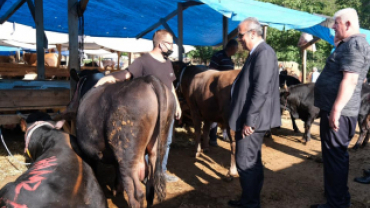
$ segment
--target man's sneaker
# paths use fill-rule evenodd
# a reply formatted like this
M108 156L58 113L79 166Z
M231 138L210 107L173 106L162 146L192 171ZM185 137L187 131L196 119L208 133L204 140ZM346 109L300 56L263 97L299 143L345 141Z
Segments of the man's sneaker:
M178 177L170 175L166 173L165 174L166 182L168 183L177 182L179 180Z

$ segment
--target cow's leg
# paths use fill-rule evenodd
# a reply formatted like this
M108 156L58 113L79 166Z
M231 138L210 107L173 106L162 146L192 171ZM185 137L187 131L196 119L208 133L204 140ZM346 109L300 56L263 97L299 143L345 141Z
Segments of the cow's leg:
M370 134L369 130L365 131L368 132L366 134L366 138L365 139L362 143L362 147L365 147L369 141L370 139Z
M156 160L157 154L160 154L156 151L158 143L158 142L153 143L153 137L152 139L148 146L147 150L148 154L147 179L148 179L146 185L146 196L147 206L150 207L153 203L155 191L154 186L154 175Z
M360 147L364 138L364 134L362 133L361 132L356 143L353 147L352 149L357 150L359 147L359 145Z
M196 139L195 137L196 145L196 152L195 156L198 157L200 156L201 152L201 141L200 143L201 137L201 123L200 119L193 119L195 132Z
M207 152L209 149L209 138L210 126L211 122L207 121L205 121L203 127L203 133L202 148L204 152Z
M294 132L299 133L300 133L299 129L296 124L295 119L291 113L290 114L291 118L294 131Z
M303 136L303 140L306 142L310 141L311 138L310 131L311 126L314 120L314 117L310 115L305 123L305 132Z
M116 174L116 175L113 186L112 191L114 197L115 195L115 197L119 195L119 194L123 194L124 187L123 186L121 175L119 170L119 166L117 162L114 163L114 167Z
M128 198L128 203L131 208L140 208L140 202L136 200L135 193L135 187L133 179L129 176L124 176L123 178L123 182L124 188L127 194Z
M231 159L229 173L228 171L227 177L230 181L232 178L232 177L236 177L238 176L238 172L237 172L235 156L236 149L235 132L233 131L228 127L227 129L227 133L229 137L230 141L231 153Z

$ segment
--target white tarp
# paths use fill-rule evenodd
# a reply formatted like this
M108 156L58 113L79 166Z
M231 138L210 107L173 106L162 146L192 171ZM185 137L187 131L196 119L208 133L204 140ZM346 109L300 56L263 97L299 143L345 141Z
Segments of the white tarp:
M138 52L148 52L153 49L153 45L151 40L144 39L128 38L106 38L85 36L84 39L84 49L86 54L96 55L103 54L109 54L113 51L128 52L140 53ZM27 49L36 50L36 30L32 27L19 24L15 23L6 22L0 26L0 45L3 45L21 47ZM55 32L51 32L45 31L46 35L48 39L49 49L54 48L56 44L62 44L63 47L62 50L68 50L68 34L59 33ZM173 58L177 58L178 54L178 48L176 44L174 44L174 53L170 56ZM196 49L192 46L185 45L184 47L185 53Z

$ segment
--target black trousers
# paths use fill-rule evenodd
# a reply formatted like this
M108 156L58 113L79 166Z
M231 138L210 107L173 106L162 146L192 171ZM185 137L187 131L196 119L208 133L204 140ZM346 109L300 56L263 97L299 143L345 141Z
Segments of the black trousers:
M327 202L326 207L333 208L342 208L350 206L350 196L348 188L349 157L348 151L348 146L355 132L357 116L353 117L341 116L339 120L339 129L336 133L329 125L329 112L323 111L321 109L320 133L322 148L322 154L324 166L324 183L325 193L327 197Z
M211 123L209 135L211 143L212 142L217 143L217 133L218 123L216 122L212 122L214 123ZM226 129L223 129L223 139L226 140L228 138L227 131Z
M266 132L264 131L262 132L255 132L251 135L243 138L242 139L241 132L236 132L236 163L242 189L242 193L241 202L244 208L260 208L260 194L262 189L264 177L262 161L261 160L261 148L263 141L264 136Z

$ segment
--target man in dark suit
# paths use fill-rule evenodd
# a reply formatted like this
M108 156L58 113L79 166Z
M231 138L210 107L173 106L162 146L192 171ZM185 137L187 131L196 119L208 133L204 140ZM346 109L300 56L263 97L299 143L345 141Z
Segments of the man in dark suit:
M235 131L236 147L236 163L242 189L242 195L240 200L234 201L229 201L229 205L235 207L256 208L260 208L260 194L263 184L263 167L261 159L261 148L265 133L271 128L280 126L281 122L280 114L279 93L279 74L277 58L275 52L269 45L265 43L262 37L262 27L256 18L248 18L239 24L238 29L239 32L238 37L244 49L251 51L246 61L243 68L234 82L231 89L231 105L229 123L232 130Z

